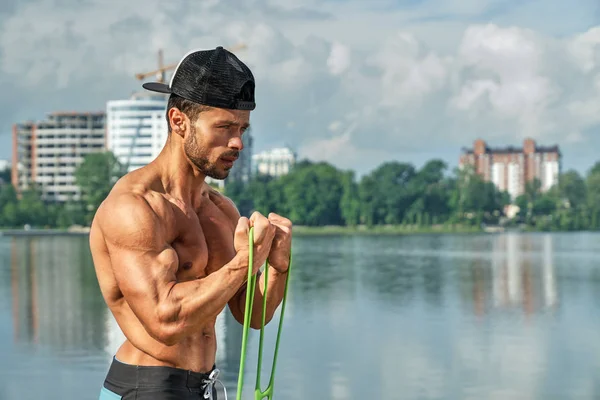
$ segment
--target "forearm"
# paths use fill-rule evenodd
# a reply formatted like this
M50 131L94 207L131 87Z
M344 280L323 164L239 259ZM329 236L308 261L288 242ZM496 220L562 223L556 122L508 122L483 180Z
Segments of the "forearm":
M284 295L286 280L289 273L281 273L271 267L270 267L268 275L268 281L266 295L267 300L266 323L271 320L276 310L281 303ZM260 297L261 295L259 313L262 317L262 304L265 293L265 285L264 279L260 279ZM254 305L254 311L256 311L256 305Z
M172 333L173 341L186 336L200 326L215 318L222 310L230 299L244 284L247 278L247 256L237 255L230 262L217 271L204 278L177 283L172 283L165 298L161 302L159 315L161 316L161 322Z
M256 286L253 304L250 324L253 329L260 329L262 324L263 310L263 303L265 295L267 300L265 318L265 325L269 323L272 319L276 310L281 303L284 295L287 273L280 273L270 266L267 274L262 273L260 278L256 280ZM241 315L244 315L245 309L248 286L246 285L240 296L239 306ZM265 279L268 278L267 289L265 294Z

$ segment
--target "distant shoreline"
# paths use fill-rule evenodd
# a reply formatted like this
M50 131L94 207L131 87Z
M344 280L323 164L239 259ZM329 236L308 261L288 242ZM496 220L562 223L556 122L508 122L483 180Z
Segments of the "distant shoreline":
M364 225L354 226L294 226L293 231L294 235L301 236L336 235L400 235L423 234L456 234L487 233L489 234L511 232L564 232L562 231L547 231L536 229L529 227L511 227L493 226L479 227L459 225L435 225L429 226L407 225L380 225L369 227ZM89 227L83 227L79 226L70 228L8 229L0 229L0 236L85 236L89 235Z
M393 235L404 234L443 233L471 233L484 232L482 228L459 226L429 226L388 225L371 227L363 226L294 226L293 233L301 236L324 235L356 235L389 234ZM65 228L61 229L57 228L19 229L0 229L0 236L76 236L89 235L89 228L85 227L78 227L76 228Z
M480 233L486 230L477 227L442 225L427 226L407 225L381 225L369 227L364 225L354 226L295 226L293 230L293 234L304 235L381 235L387 234L392 235L405 235L431 233L435 234L440 233Z
M89 235L89 228L83 227L79 227L75 228L65 228L61 229L57 228L45 228L33 229L35 228L27 229L0 229L0 236L76 236Z

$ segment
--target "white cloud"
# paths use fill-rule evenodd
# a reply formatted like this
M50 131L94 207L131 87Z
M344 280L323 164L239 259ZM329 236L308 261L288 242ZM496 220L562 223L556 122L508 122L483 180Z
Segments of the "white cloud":
M576 60L581 69L585 72L590 72L600 65L600 26L591 29L583 34L577 36L569 43L568 48L571 54Z
M400 32L390 38L374 56L372 64L382 71L380 82L382 92L380 102L382 106L395 107L401 106L406 107L419 106L423 97L442 88L446 82L447 74L447 65L438 55L425 50L414 36L405 32Z
M554 129L555 125L547 123L547 112L557 100L558 89L549 77L543 73L546 49L544 40L530 31L514 27L504 28L490 24L482 26L473 26L466 30L458 55L457 61L461 70L468 73L460 90L450 102L461 111L468 113L472 109L480 116L503 119L514 122L515 128L522 136L542 137L546 133Z
M341 121L336 121L338 120L331 122L328 128L328 129L333 132L338 131L342 124Z
M571 132L567 134L565 138L565 142L570 143L580 143L585 142L585 138L583 136L580 132Z
M471 18L499 4L495 1L461 3L460 8L455 0L437 0L438 12L432 10L433 3L402 10L392 7L388 0L371 3L348 2L347 11L330 2L257 0L241 3L225 0L187 4L154 0L110 3L95 0L60 8L51 0L27 2L0 24L0 83L9 83L25 98L30 97L44 107L39 118L51 108L70 108L92 104L102 107L107 95L124 97L139 86L133 75L156 67L156 49L164 48L166 62L175 62L189 49L243 43L248 47L237 54L252 68L257 80L257 108L253 116L256 151L275 143L291 143L304 155L361 170L402 154L433 147L451 149L441 156L456 158L460 146L467 145L477 136L515 145L527 135L547 144L570 138L569 142L585 144L593 130L600 125L600 26L560 39L532 29L508 25L467 23L449 20L427 21L427 17L450 13ZM56 91L70 94L56 99L56 104L41 101ZM400 31L398 21L408 21ZM11 117L7 114L0 114L0 120Z
M350 50L345 46L337 42L332 44L331 52L327 60L327 64L332 75L338 75L344 72L350 65L351 60L350 57Z
M363 148L356 145L352 135L357 125L351 125L342 132L327 138L318 138L310 140L302 144L298 151L299 158L303 158L307 157L315 161L324 161L332 163L343 169L356 170L356 165L358 159L367 165L369 169L376 167L383 160L389 157L388 149L383 148L377 149L373 149Z

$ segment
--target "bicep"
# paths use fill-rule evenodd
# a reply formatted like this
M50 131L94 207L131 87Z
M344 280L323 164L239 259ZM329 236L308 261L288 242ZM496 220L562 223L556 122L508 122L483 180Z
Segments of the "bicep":
M172 289L176 283L176 278L175 274L178 261L175 251L171 248L166 248L161 251L135 248L126 248L113 246L110 252L113 273L118 286L128 307L150 336L162 343L169 344L173 343L173 336L178 310L170 295Z
M146 325L150 324L156 317L157 306L163 302L176 279L175 274L177 270L178 260L177 254L165 239L164 234L160 221L152 209L144 199L128 198L120 201L113 209L107 208L102 213L101 226L109 254L113 274L118 287L127 303L139 319ZM110 215L106 210L110 210Z
M140 312L147 307L151 310L165 298L170 286L176 282L175 274L178 263L178 256L172 247L166 246L162 249L147 249L127 248L115 246L109 246L109 254L111 258L112 268L115 279L120 290L131 308Z

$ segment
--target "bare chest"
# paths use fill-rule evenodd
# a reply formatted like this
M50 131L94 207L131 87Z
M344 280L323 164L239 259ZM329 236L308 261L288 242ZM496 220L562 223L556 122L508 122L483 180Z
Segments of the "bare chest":
M184 281L203 278L219 269L226 264L234 257L235 253L233 240L235 228L230 219L216 207L205 207L196 213L196 218L191 218L184 224L178 226L179 233L172 245L179 257L179 268L177 272L178 281Z

